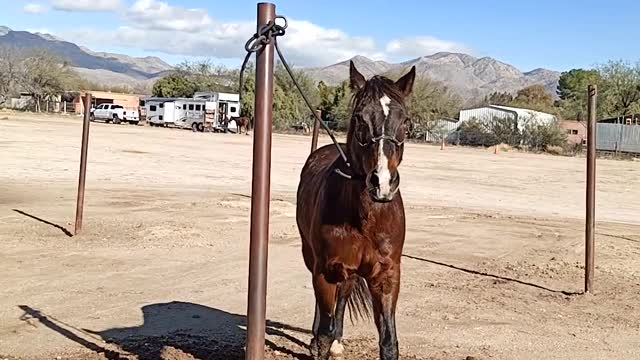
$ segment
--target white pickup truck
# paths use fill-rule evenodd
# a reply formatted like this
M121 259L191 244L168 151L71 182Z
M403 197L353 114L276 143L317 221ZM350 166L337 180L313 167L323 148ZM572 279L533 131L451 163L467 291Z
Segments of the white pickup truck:
M102 104L97 107L91 110L90 117L91 121L98 120L102 120L106 122L112 122L117 125L123 121L132 124L139 124L139 115L137 110L125 109L122 105L110 104Z

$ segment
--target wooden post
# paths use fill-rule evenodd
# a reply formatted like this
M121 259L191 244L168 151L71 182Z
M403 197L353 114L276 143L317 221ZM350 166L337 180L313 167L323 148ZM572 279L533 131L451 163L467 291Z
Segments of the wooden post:
M595 246L594 242L595 228L595 199L596 165L597 125L596 121L597 107L597 87L591 84L588 89L588 113L587 168L586 205L585 247L585 293L589 293L593 291L594 264L594 254Z
M82 134L81 151L78 186L76 210L76 214L74 234L77 235L82 229L85 188L86 170L89 133L90 122L91 94L87 92L84 99L84 105L85 109L84 113L83 130Z
M319 129L321 125L318 121L317 118L321 119L321 110L317 109L319 110L316 110L317 117L313 116L314 123L312 137L311 153L313 153L317 148L318 139L319 133Z

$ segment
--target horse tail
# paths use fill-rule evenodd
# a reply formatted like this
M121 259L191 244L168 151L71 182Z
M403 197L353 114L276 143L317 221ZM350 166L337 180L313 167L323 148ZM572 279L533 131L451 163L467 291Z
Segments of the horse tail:
M353 287L347 301L347 306L352 324L356 321L371 319L372 307L372 298L366 280L361 277L356 275L353 283Z

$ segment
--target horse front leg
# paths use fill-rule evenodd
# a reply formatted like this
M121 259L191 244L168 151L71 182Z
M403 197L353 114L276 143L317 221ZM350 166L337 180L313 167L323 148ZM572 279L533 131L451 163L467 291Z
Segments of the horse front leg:
M400 284L400 263L392 265L392 267L382 272L372 279L368 279L369 286L371 291L374 314L374 319L378 330L379 336L380 360L397 360L399 356L398 343L396 331L395 317L395 313Z
M328 360L330 355L330 349L335 337L334 316L333 316L336 303L336 285L326 281L323 274L318 274L313 276L313 283L317 306L316 313L316 317L314 320L314 329L317 324L317 330L312 341L311 352L315 359L322 360Z

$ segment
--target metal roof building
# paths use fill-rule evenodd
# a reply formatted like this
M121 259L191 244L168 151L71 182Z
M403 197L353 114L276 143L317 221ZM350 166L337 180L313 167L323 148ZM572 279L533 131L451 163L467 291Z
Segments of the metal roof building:
M465 121L468 121L474 118L482 122L487 122L497 118L504 119L512 119L517 122L518 128L521 130L527 122L536 122L544 124L548 124L558 121L555 115L528 109L495 105L486 106L464 110L460 111L459 120L460 120L459 124Z

